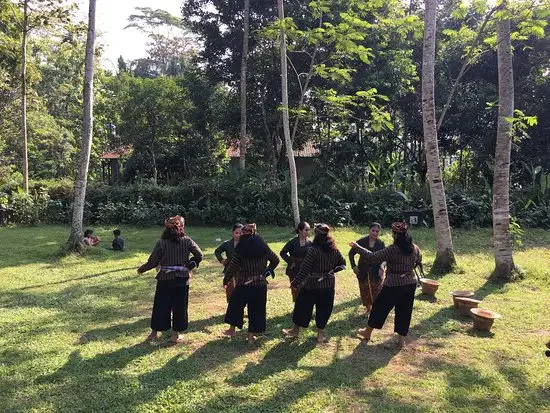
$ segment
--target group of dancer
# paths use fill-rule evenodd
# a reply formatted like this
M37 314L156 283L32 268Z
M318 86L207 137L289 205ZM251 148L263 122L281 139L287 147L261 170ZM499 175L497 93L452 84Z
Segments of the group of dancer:
M367 327L358 330L357 335L368 342L374 329L381 329L390 311L395 308L395 331L398 336L397 345L403 345L409 329L417 281L413 269L423 259L420 250L413 242L406 222L397 222L392 225L393 244L387 248L380 239L381 225L377 223L371 225L368 236L350 244L349 259L353 270L358 279L362 302L369 314ZM279 255L287 263L286 274L289 278L294 308L292 315L293 326L282 331L286 337L299 338L300 329L308 327L315 307L315 322L317 330L317 344L326 342L325 328L332 313L335 295L335 275L346 268L346 261L337 247L330 226L320 223L313 226L314 235L313 240L309 239L310 225L304 221L296 229L296 236L285 244ZM227 307L224 321L230 326L223 334L232 338L236 336L236 329L243 329L245 315L243 310L248 309L248 342L255 342L266 330L266 310L268 277L274 278L276 269L281 261L257 232L256 224L234 224L231 239L221 244L215 251L215 256L223 266L223 284L226 293ZM185 232L185 223L183 217L175 216L165 220L165 229L146 263L136 270L140 274L157 267L157 282L151 320L151 331L146 340L153 340L159 337L159 332L172 329L171 341L175 344L181 343L188 324L188 308L189 284L193 269L198 267L203 258L201 249ZM360 256L358 264L354 261L356 254Z

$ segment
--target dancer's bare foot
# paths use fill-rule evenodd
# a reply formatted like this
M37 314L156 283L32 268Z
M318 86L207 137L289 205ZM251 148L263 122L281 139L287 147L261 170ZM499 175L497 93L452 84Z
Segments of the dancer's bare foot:
M262 338L262 336L261 334L249 333L248 336L248 344L255 344L259 342Z
M159 336L157 331L151 331L151 333L146 337L145 341L148 342L157 339Z
M236 332L234 327L231 327L229 328L223 332L223 335L229 338L235 338L236 336Z
M184 342L184 337L183 333L177 332L173 332L171 338L171 342L174 344L180 344Z
M357 331L357 335L361 337L363 341L364 341L367 343L370 341L371 337L372 329L368 328L362 328Z
M287 338L299 338L299 327L294 326L293 328L289 329L283 329L282 332Z
M396 344L398 348L402 348L406 346L406 340L405 336L398 335L397 341Z
M316 344L319 345L326 343L328 340L329 339L325 336L323 331L318 331L317 335Z

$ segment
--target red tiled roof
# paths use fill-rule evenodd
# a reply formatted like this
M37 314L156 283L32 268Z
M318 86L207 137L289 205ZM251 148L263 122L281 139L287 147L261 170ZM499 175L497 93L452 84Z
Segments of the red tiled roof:
M100 159L118 159L125 156L131 152L132 148L128 146L124 147L121 147L116 149L112 151L107 151L103 153L100 157Z
M320 152L318 148L316 147L314 142L308 141L303 145L302 149L296 150L294 152L294 156L297 157L313 158L318 156ZM227 151L229 158L238 158L240 155L239 147L235 146L230 146Z

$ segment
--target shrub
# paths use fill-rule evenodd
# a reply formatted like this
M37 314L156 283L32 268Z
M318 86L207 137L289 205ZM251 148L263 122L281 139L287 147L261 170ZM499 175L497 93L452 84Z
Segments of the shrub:
M102 184L92 184L87 189L84 218L87 223L155 225L161 224L166 216L177 214L185 216L190 224L213 225L230 225L237 221L253 221L260 224L289 225L292 221L288 175L268 176L253 171L246 175L232 173L214 178L202 178L183 181L177 186L155 186L151 184L138 184L119 186L109 186ZM302 218L313 222L323 221L335 226L352 225L367 225L374 221L380 222L385 226L404 218L405 212L412 209L425 212L427 225L433 224L430 201L425 201L423 191L408 197L399 192L389 190L365 191L352 190L341 182L335 182L328 179L318 179L300 183L299 199ZM72 199L72 183L67 180L33 182L30 195L26 196L19 190L6 191L12 220L19 224L29 225L39 223L68 223L70 219ZM491 209L491 194L449 190L447 196L450 223L454 227L477 227L490 226L492 222ZM526 199L526 194L518 191L511 193L511 214L521 226L550 228L550 203L535 203Z

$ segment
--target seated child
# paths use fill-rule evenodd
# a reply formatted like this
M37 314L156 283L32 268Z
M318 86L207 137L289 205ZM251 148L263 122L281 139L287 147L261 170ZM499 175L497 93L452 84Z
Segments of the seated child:
M113 232L114 237L115 237L112 242L112 250L117 251L124 251L124 239L119 235L121 235L121 231L119 229L115 229Z
M84 233L84 237L83 241L85 245L92 246L97 246L101 240L98 236L93 236L93 230L89 229L86 229Z

